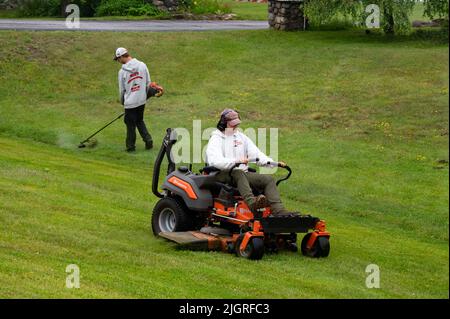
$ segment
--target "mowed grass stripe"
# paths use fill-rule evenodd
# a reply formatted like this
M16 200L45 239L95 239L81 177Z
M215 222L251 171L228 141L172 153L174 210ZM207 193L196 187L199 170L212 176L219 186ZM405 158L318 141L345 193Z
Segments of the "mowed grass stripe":
M390 39L353 32L326 32L280 33L268 31L180 33L136 33L131 40L127 34L115 33L17 32L4 30L0 34L4 52L0 59L0 156L0 295L10 297L188 297L363 298L448 297L448 162L448 77L448 46L405 38ZM151 193L152 168L159 144L167 127L192 128L192 120L202 120L202 128L215 126L219 111L230 106L242 111L243 127L279 127L279 156L295 170L291 180L280 185L282 196L289 208L325 218L332 233L332 252L327 260L312 260L293 253L267 254L261 262L253 263L222 253L179 251L173 244L153 238L149 227L151 212L157 200ZM166 87L165 97L149 101L145 116L157 149L147 152L138 140L138 152L133 155L124 153L124 125L119 121L100 134L96 148L79 150L76 146L85 137L122 111L117 101L116 66L109 57L118 43L133 50L136 56L147 63L154 79ZM78 263L82 270L82 290L65 289L65 265ZM374 262L381 267L381 290L370 290L365 287L365 266Z
M434 274L441 266L433 267L431 262L425 270L422 264L417 262L417 256L425 256L430 249L435 252L432 258L441 259L449 252L445 244L439 247L412 240L406 245L402 236L361 227L332 217L330 223L333 230L333 252L329 259L313 260L287 253L266 256L263 262L251 263L226 254L182 251L175 249L173 245L154 239L148 229L149 213L118 209L106 201L100 200L97 208L81 200L78 207L73 201L71 183L64 184L64 177L54 181L64 195L67 190L71 196L61 196L37 185L38 181L31 181L32 191L23 187L22 181L13 181L9 175L8 181L18 188L19 194L2 192L3 204L8 195L19 197L15 205L2 205L2 225L15 232L2 232L3 241L2 254L3 280L14 287L20 281L26 291L31 288L24 283L29 281L38 286L23 297L50 296L49 291L57 292L60 297L133 297L222 297L299 297L306 298L316 296L340 297L344 294L362 294L373 297L387 297L383 293L367 290L364 285L364 266L374 260L370 257L375 254L377 263L390 269L383 278L387 283L401 279L406 285L429 284L417 282L405 274L404 265L413 273L421 266L421 271ZM31 151L34 155L32 162L37 166L46 164L51 172L61 165L55 158L65 159L65 152L54 147L51 153L38 154L43 144L20 145L21 140L2 139L2 145L13 146L1 158L18 156L10 150L16 150L23 155ZM86 287L74 292L64 288L64 267L69 263L80 263L84 273L83 282ZM72 156L70 162L83 175L92 170L92 165ZM402 290L397 286L387 284L390 290L389 296L402 297ZM262 286L252 287L256 266L261 275ZM392 254L402 258L402 267L392 267ZM236 273L224 273L223 262L232 269L241 269ZM109 191L98 193L108 199L115 195ZM377 237L390 238L381 247ZM2 174L1 189L5 190L5 175ZM14 295L18 292L14 290L3 293ZM355 281L360 281L359 288L355 289ZM440 275L435 275L434 280L439 281ZM91 175L95 180L96 172L92 171ZM26 265L33 265L31 272ZM213 287L221 287L219 292ZM238 287L247 287L244 291ZM111 296L108 291L115 291Z

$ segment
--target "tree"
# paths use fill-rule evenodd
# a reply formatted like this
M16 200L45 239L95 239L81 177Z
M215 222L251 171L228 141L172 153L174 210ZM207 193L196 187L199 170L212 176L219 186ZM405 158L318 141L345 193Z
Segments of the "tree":
M408 33L411 28L411 24L409 17L417 1L418 0L305 0L305 12L311 22L319 24L328 22L339 14L348 17L352 17L354 21L364 22L366 16L365 9L368 5L375 4L380 8L380 18L381 26L386 34L400 33ZM424 14L432 19L436 16L448 20L449 0L424 0Z
M431 19L438 17L438 18L442 18L448 21L449 17L449 1L447 0L424 0L424 15L430 18Z
M416 3L416 0L362 0L364 6L372 3L378 5L380 8L380 17L381 25L383 29L386 34L402 33L406 33L410 31L411 27L411 23L409 17Z

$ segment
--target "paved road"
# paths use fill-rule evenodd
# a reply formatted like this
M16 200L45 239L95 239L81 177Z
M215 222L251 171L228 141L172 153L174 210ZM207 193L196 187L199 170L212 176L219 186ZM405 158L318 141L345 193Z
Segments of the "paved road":
M267 29L268 25L267 21L259 21L237 20L229 21L207 20L167 20L135 21L103 21L81 20L79 29L68 29L65 24L65 20L44 20L0 19L0 29L21 30L41 30L100 31L194 31L217 30L248 30Z

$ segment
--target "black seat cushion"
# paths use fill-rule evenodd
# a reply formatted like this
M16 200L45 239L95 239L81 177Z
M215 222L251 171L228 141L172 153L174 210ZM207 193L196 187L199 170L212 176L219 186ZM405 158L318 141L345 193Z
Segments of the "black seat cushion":
M197 184L202 188L208 188L214 196L217 196L220 192L221 189L225 187L226 188L231 189L233 193L233 196L240 196L240 194L237 188L227 184L215 181L213 182ZM205 166L198 171L203 174L205 173L209 175L213 173L220 172L220 169L219 169L214 166ZM262 194L262 192L254 188L252 188L253 192L255 196ZM256 169L248 167L248 172L256 173ZM210 178L209 181L211 181Z
M221 170L213 166L206 166L200 169L200 173L204 173L209 174L213 172L218 172Z

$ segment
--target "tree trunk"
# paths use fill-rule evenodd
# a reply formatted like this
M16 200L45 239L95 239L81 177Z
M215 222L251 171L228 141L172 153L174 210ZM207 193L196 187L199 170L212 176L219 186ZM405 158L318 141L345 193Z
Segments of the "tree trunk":
M66 17L67 15L67 13L65 11L67 5L71 3L71 1L69 0L61 0L60 3L60 10L61 8L60 14L62 17Z
M395 31L394 26L395 21L392 13L392 8L389 6L388 6L385 4L383 8L383 16L385 21L384 26L384 32L387 34L394 34Z

